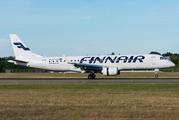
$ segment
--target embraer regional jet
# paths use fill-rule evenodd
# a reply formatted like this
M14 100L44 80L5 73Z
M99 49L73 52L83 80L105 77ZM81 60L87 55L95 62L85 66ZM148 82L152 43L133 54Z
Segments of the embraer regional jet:
M18 65L24 66L41 69L55 71L63 72L70 71L85 73L90 73L88 76L89 79L93 79L95 78L95 74L93 73L102 73L104 76L119 75L121 70L125 70L148 69L155 69L155 75L156 79L158 77L157 72L160 68L168 68L173 67L176 65L174 63L164 57L160 55L150 54L146 55L140 54L142 55L114 55L94 56L68 56L68 57L64 55L60 57L44 57L31 52L29 48L24 44L16 34L10 34L10 37L13 49L15 55L15 59L13 60L8 60L8 62Z

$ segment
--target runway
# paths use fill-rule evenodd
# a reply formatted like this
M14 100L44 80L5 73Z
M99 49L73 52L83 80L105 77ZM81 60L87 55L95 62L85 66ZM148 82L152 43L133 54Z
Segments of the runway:
M1 78L0 81L0 83L39 83L37 82L44 83L59 82L64 83L76 83L74 82L79 83L116 83L114 82L119 83L132 83L130 82L135 83L179 83L179 78L156 78L158 79L154 78L126 78L110 79L81 79L83 78L69 79L69 78L67 79L63 78L59 79L8 79L4 78L6 79Z

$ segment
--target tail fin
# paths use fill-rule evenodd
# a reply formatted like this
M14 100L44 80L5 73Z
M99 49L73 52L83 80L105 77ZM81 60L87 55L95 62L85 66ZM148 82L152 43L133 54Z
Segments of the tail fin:
M31 52L29 48L24 44L16 34L10 34L10 37L14 53L17 60L22 60L30 58L32 58L43 57L41 56Z

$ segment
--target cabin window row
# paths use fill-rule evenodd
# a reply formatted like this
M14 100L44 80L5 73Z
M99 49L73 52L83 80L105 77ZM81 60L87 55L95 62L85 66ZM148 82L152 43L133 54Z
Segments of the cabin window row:
M60 62L66 62L66 60L49 60L49 63ZM81 60L71 60L71 62L79 62ZM83 60L86 61L88 60Z
M63 60L49 60L49 63L58 62L66 62L66 60L62 61Z

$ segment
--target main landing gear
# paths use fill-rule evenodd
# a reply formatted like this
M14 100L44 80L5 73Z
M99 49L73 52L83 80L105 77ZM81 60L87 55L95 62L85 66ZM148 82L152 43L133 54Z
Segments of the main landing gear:
M88 79L95 79L96 75L94 73L90 73L88 76Z

